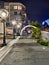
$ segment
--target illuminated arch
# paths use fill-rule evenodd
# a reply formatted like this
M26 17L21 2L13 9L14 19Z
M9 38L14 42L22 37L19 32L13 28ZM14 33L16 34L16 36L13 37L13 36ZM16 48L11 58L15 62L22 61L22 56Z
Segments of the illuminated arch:
M20 33L21 36L23 32L27 27L29 27L35 28L37 27L30 25L26 25L28 26L23 27Z

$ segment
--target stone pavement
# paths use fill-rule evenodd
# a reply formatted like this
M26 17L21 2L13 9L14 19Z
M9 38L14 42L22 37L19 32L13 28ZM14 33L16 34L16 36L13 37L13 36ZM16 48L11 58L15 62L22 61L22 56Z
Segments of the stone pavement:
M28 44L23 44L23 45L22 44L17 44L13 46L13 48L10 53L4 58L3 61L0 63L0 65L49 65L49 49L46 47L45 46L42 46L40 45L38 46L38 44L37 45L35 44L34 45L31 45L30 46ZM35 46L36 45L36 46Z
M14 44L15 42L16 44L20 37L21 36L19 36L15 39L12 40L12 42L10 38L10 42L7 43L7 45L1 48L0 49L0 62L4 59L7 54L11 51L12 47ZM8 42L8 39L7 40Z
M12 39L6 39L6 41L7 45L2 47L0 47L0 63L3 59L8 53L12 48L13 47L9 47L8 44ZM0 39L0 46L2 43L2 39Z
M13 39L6 39L6 43L8 43ZM0 44L4 43L3 42L3 39L0 39Z

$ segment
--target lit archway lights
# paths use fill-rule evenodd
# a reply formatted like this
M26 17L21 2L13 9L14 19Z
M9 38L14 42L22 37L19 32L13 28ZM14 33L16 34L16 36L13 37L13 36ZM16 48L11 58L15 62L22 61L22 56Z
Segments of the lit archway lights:
M27 27L29 27L35 28L37 27L30 25L26 25L28 26L23 27L20 33L21 36L23 32Z
M21 29L20 36L19 36L15 39L8 43L10 44L7 45L11 46L17 43L19 39L22 35L23 31L28 27L36 28L37 27L30 25L28 25L26 26Z

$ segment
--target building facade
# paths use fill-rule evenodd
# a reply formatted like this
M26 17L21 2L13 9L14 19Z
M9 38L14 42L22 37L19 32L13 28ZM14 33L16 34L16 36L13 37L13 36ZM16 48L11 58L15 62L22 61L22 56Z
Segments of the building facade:
M21 32L20 31L23 25L24 21L26 21L26 7L21 3L13 2L15 3L11 2L4 2L4 9L6 9L9 13L9 15L6 21L7 21L6 24L6 30L7 34L12 34L13 32L13 28L12 21L16 20L14 21L16 21L15 29L17 32ZM17 25L21 24L21 26L20 27ZM1 8L2 8L2 7L1 6Z
M26 7L21 3L17 3L9 2L11 3L6 2L5 4L4 2L4 8L8 10L9 12L9 16L7 20L7 33L10 32L8 33L12 33L13 26L12 25L12 21L15 20L17 25L15 27L16 31L19 32L20 32L21 29L23 25L23 22L27 19L25 17L26 11ZM21 24L20 28L19 25L19 24Z

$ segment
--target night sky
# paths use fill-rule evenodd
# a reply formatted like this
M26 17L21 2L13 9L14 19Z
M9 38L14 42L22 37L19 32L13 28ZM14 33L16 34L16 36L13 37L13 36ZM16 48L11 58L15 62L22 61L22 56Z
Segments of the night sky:
M45 21L43 20L49 19L49 0L0 0L1 1L8 1L8 2L12 1L19 2L23 3L26 7L27 16L30 21L35 21L36 20L40 22Z

